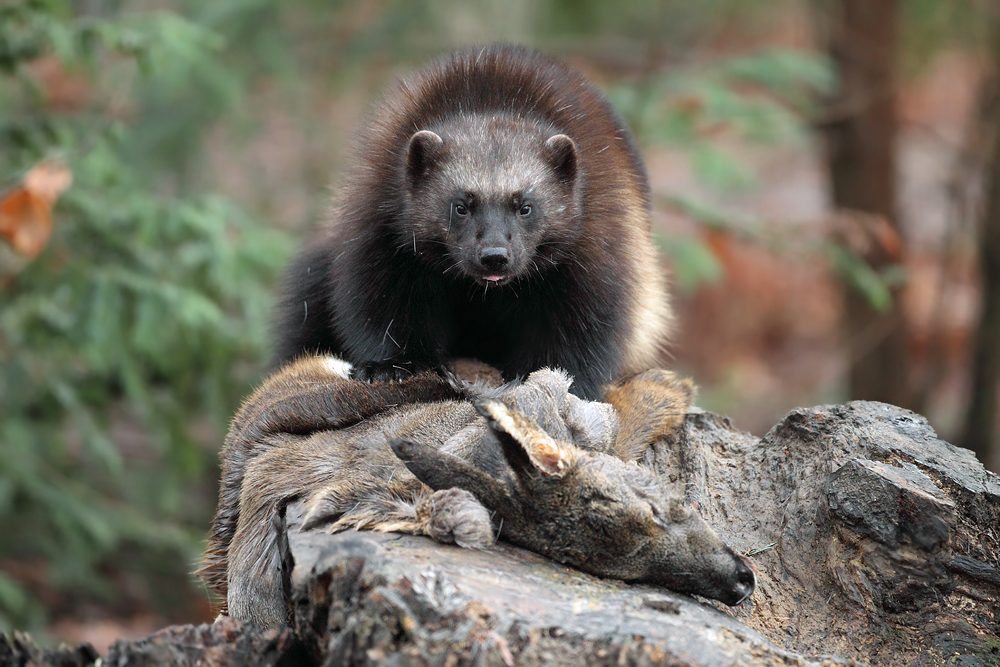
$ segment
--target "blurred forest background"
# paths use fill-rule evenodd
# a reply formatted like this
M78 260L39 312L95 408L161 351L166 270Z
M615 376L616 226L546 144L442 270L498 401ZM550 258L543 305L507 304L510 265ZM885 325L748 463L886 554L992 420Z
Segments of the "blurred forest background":
M668 363L699 381L701 406L730 415L738 427L762 434L791 408L860 397L886 400L925 413L944 439L973 448L994 471L1000 469L995 415L1000 364L1000 197L997 6L984 0L701 0L534 0L0 0L0 630L29 629L55 639L92 641L101 650L116 637L143 635L165 624L210 620L207 598L191 576L215 505L219 450L229 417L266 367L270 305L275 277L301 238L323 219L355 127L381 89L395 77L456 46L502 40L532 45L562 57L592 77L631 125L646 156L654 197L654 225L674 287L679 329Z

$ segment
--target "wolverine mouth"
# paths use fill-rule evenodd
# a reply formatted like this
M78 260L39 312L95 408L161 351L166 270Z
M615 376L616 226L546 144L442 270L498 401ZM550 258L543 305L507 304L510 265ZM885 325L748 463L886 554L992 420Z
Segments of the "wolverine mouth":
M482 275L477 278L480 283L487 286L500 285L507 283L511 278L511 274L504 274L494 273L492 274L488 274Z

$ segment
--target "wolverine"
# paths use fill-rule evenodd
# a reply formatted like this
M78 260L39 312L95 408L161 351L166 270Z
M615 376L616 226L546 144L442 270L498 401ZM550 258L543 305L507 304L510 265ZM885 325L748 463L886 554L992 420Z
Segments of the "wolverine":
M668 332L670 312L651 234L649 183L633 137L605 97L578 72L539 52L506 44L458 51L393 86L357 134L354 155L326 233L294 259L286 274L276 322L276 361L281 363L311 352L334 354L351 363L355 379L395 381L423 370L442 368L450 358L474 358L498 368L506 380L522 378L543 367L561 367L573 378L572 393L587 399L601 399L609 382L655 365Z

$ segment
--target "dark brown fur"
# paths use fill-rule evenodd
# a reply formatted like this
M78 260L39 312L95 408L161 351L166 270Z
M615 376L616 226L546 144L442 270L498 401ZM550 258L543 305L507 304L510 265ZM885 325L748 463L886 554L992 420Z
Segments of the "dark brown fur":
M563 368L574 377L573 393L592 399L600 398L608 382L655 365L668 329L669 309L650 231L648 182L631 134L604 97L577 72L542 54L518 47L494 46L463 51L441 60L394 87L359 133L354 164L349 171L328 233L293 262L287 275L277 326L276 358L283 363L305 352L333 353L353 363L360 379L398 379L420 369L440 367L450 357L474 357L497 367L509 381L546 366Z
M232 616L261 625L273 625L286 620L275 521L288 501L302 497L308 506L307 526L329 525L332 532L351 528L424 534L438 540L476 548L490 545L499 526L502 538L594 574L655 583L736 603L752 591L754 577L742 558L733 553L695 512L663 494L654 476L647 469L608 454L624 452L631 459L640 456L650 441L640 445L623 438L654 438L670 431L689 404L692 386L662 371L652 371L615 386L616 411L608 404L587 402L568 394L569 380L563 373L546 369L532 374L524 384L494 388L465 385L428 373L400 383L367 383L347 379L343 363L330 357L311 357L295 362L265 381L237 414L223 453L223 484L201 576L215 593L227 600ZM650 429L634 426L659 419ZM631 403L638 396L650 403Z

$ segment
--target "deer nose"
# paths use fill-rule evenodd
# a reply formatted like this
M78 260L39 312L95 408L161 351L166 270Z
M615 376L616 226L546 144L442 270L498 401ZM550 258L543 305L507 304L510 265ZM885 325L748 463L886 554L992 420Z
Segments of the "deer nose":
M480 263L486 268L493 271L505 269L509 262L509 252L507 248L503 247L485 247L480 252Z
M734 605L738 605L751 596L755 589L757 583L752 561L741 555L737 555L738 560L737 569L737 581L734 587L734 591L738 598Z

